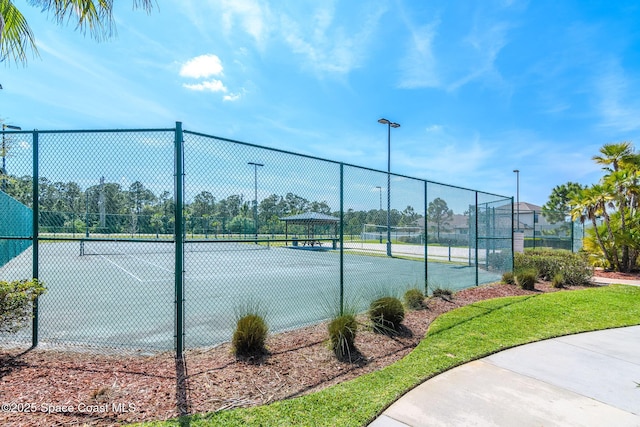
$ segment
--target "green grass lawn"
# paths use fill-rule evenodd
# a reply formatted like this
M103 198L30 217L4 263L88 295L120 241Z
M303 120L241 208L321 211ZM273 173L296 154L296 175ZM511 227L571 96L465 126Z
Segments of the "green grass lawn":
M142 424L148 426L293 426L362 426L371 421L390 404L407 391L431 377L456 366L513 346L564 335L602 329L640 324L640 287L613 285L608 287L516 297L501 298L479 302L444 314L434 321L422 342L405 358L383 369L309 395L264 406L191 416L164 422L155 422Z

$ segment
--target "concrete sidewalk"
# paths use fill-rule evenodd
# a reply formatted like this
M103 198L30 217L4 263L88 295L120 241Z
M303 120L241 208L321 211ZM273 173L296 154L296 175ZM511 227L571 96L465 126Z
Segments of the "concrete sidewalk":
M594 284L604 285L613 284L622 284L634 286L640 286L640 281L636 280L622 279L614 279L594 276L591 280Z
M547 340L510 349L450 370L427 381L406 394L386 410L369 426L376 427L438 426L620 426L640 427L640 326L586 333Z

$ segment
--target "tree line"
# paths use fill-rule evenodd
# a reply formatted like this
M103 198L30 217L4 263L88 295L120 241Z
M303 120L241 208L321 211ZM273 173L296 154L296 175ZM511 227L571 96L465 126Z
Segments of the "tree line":
M91 186L84 190L75 182L53 182L45 177L40 177L38 198L40 217L39 224L42 232L86 233L88 225L90 233L119 234L174 234L175 203L172 193L166 191L156 194L139 181L134 182L125 188L120 183L104 182ZM284 234L285 225L281 218L308 212L316 212L337 217L341 214L333 210L326 201L313 201L292 193L282 195L272 194L259 201L255 207L253 200L248 200L241 194L233 194L218 200L210 191L202 191L184 206L185 229L188 234L255 234L257 221L259 234ZM386 211L372 209L368 211L349 209L344 212L344 234L359 235L364 224L386 224ZM25 205L32 208L32 176L17 177L9 175L3 185L6 193ZM414 226L416 221L422 217L410 205L403 210L391 209L390 216L390 226ZM437 207L432 207L429 212L438 223L437 228L445 227L451 213L445 202L438 198ZM304 233L304 226L292 226L291 233ZM333 235L334 229L328 226L324 232Z

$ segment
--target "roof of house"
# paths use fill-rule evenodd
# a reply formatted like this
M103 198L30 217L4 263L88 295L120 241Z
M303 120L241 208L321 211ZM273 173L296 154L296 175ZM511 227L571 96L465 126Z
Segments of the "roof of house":
M514 203L513 207L514 211L514 212L518 210L518 207L521 212L525 211L530 211L541 212L542 208L542 207L531 203L525 202L520 202L518 203Z
M337 223L340 219L336 217L316 212L307 212L299 214L281 218L279 220L292 223L305 224L320 224Z

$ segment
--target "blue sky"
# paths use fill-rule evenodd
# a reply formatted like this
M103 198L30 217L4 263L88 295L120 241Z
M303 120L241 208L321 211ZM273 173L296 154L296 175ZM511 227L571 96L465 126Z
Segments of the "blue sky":
M57 26L46 14L22 1L15 2L27 18L36 36L41 58L31 58L26 67L7 63L1 73L0 119L26 129L167 128L182 120L185 129L384 170L387 166L387 128L376 121L382 116L402 125L392 131L391 170L401 174L516 197L515 168L520 170L520 200L544 205L553 187L571 180L590 185L602 175L590 158L607 142L636 141L640 127L640 3L629 1L433 1L351 0L347 1L161 0L151 14L132 9L132 1L116 1L117 37L100 43L66 26Z

